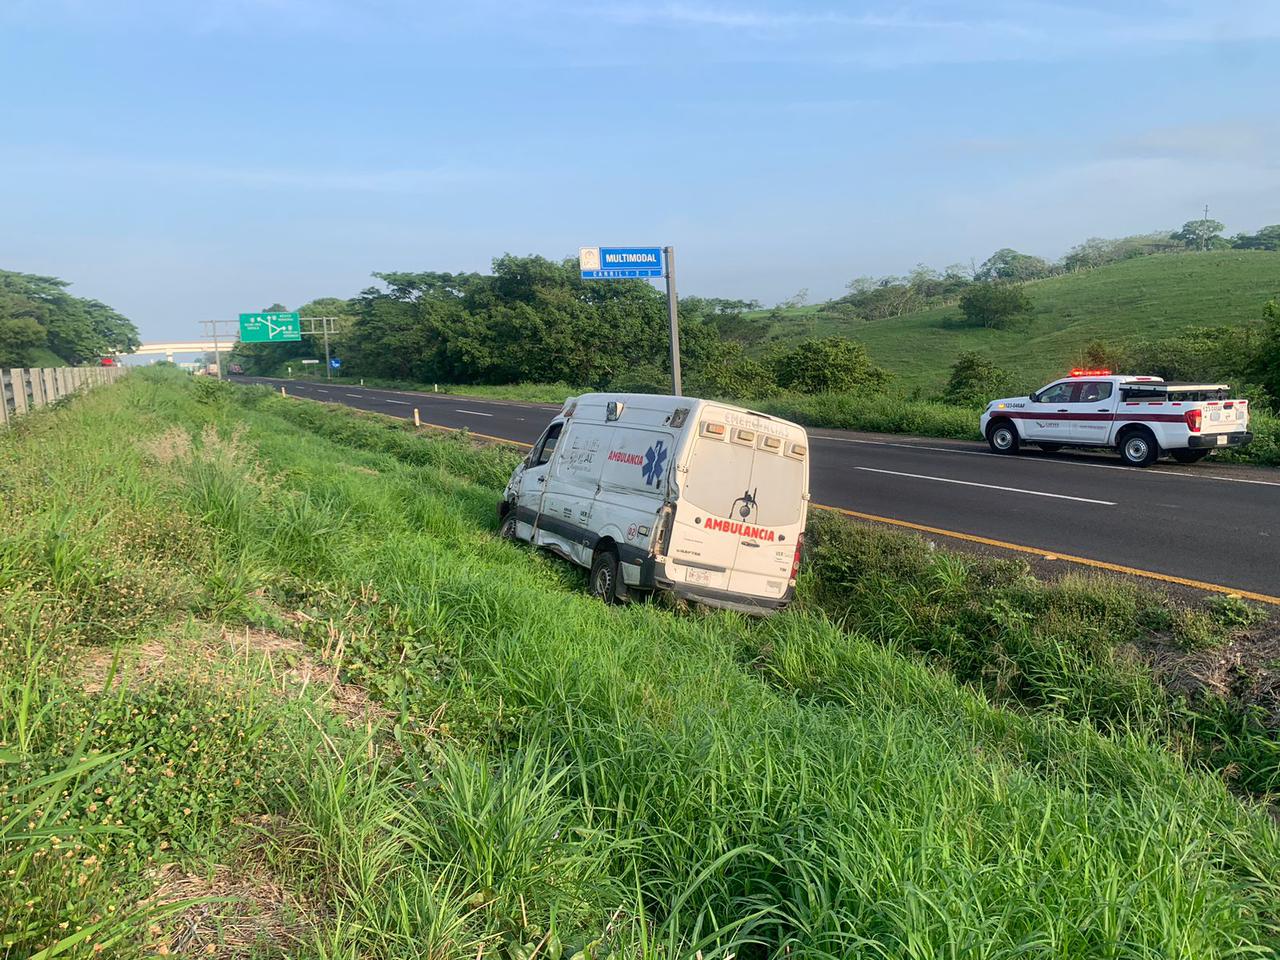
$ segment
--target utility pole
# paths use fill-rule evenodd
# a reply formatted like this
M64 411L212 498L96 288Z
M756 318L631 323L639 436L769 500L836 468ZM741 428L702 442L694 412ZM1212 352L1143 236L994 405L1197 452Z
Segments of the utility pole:
M323 339L325 358L326 379L332 380L332 375L329 336L338 332L337 325L339 317L301 317L299 321L310 321L310 329L301 330L301 336L321 336Z
M224 379L223 367L220 356L221 352L220 344L222 337L219 333L219 325L232 325L233 332L226 338L234 343L237 338L239 327L239 320L206 320L201 322L204 336L213 340L218 379Z
M675 258L673 246L665 246L664 251L665 271L670 333L670 348L673 392L674 396L682 396L682 391L678 321L678 305L675 278Z
M1207 203L1204 207L1204 211L1202 227L1201 248L1203 253L1207 249L1207 227L1209 216L1209 207Z

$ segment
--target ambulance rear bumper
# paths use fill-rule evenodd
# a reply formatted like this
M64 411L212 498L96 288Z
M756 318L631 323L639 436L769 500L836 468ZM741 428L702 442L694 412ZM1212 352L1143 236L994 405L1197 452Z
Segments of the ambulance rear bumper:
M795 588L791 584L780 598L754 597L737 592L718 590L713 588L692 586L659 579L654 585L660 589L668 590L680 598L714 608L732 610L755 616L767 616L786 608L794 598Z

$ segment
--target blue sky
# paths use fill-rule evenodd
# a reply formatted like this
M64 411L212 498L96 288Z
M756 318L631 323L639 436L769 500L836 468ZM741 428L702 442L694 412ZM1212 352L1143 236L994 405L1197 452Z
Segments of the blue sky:
M1273 56L1280 43L1280 3L1269 0L839 2L835 0L456 0L0 0L0 267L64 276L77 294L102 298L135 319L146 338L195 336L198 320L361 290L374 270L480 270L503 251L564 257L591 243L675 244L682 292L779 301L806 287L814 299L837 295L852 277L979 259L1005 244L1053 258L1083 238L1178 226L1205 205L1234 232L1280 221L1280 79Z

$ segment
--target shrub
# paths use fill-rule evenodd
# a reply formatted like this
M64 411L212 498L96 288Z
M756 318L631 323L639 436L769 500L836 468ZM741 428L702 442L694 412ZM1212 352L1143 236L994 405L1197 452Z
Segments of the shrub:
M984 282L971 285L960 298L960 308L969 325L998 329L1008 329L1020 318L1031 310L1032 303L1022 286L1014 284Z
M809 394L829 392L853 391L882 387L887 381L889 376L886 371L872 363L864 345L856 341L840 337L829 337L822 339L809 339L775 359L774 364L778 384L783 388Z
M960 405L980 405L994 397L1003 395L1012 389L1010 375L987 357L975 351L965 351L959 355L955 363L942 399L950 403Z

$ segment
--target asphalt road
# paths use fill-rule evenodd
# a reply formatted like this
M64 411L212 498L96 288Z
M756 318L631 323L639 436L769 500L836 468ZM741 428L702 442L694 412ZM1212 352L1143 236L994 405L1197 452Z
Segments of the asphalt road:
M1146 469L1124 467L1114 454L1072 451L1055 454L1032 452L1013 457L992 455L985 444L828 430L811 430L811 493L814 502L855 512L1031 548L1049 555L1067 555L1270 596L1280 596L1280 471L1217 464L1211 459L1190 467L1165 462ZM286 387L288 394L411 419L416 407L423 422L526 443L534 442L560 407L353 386L347 383L239 377L235 380Z

